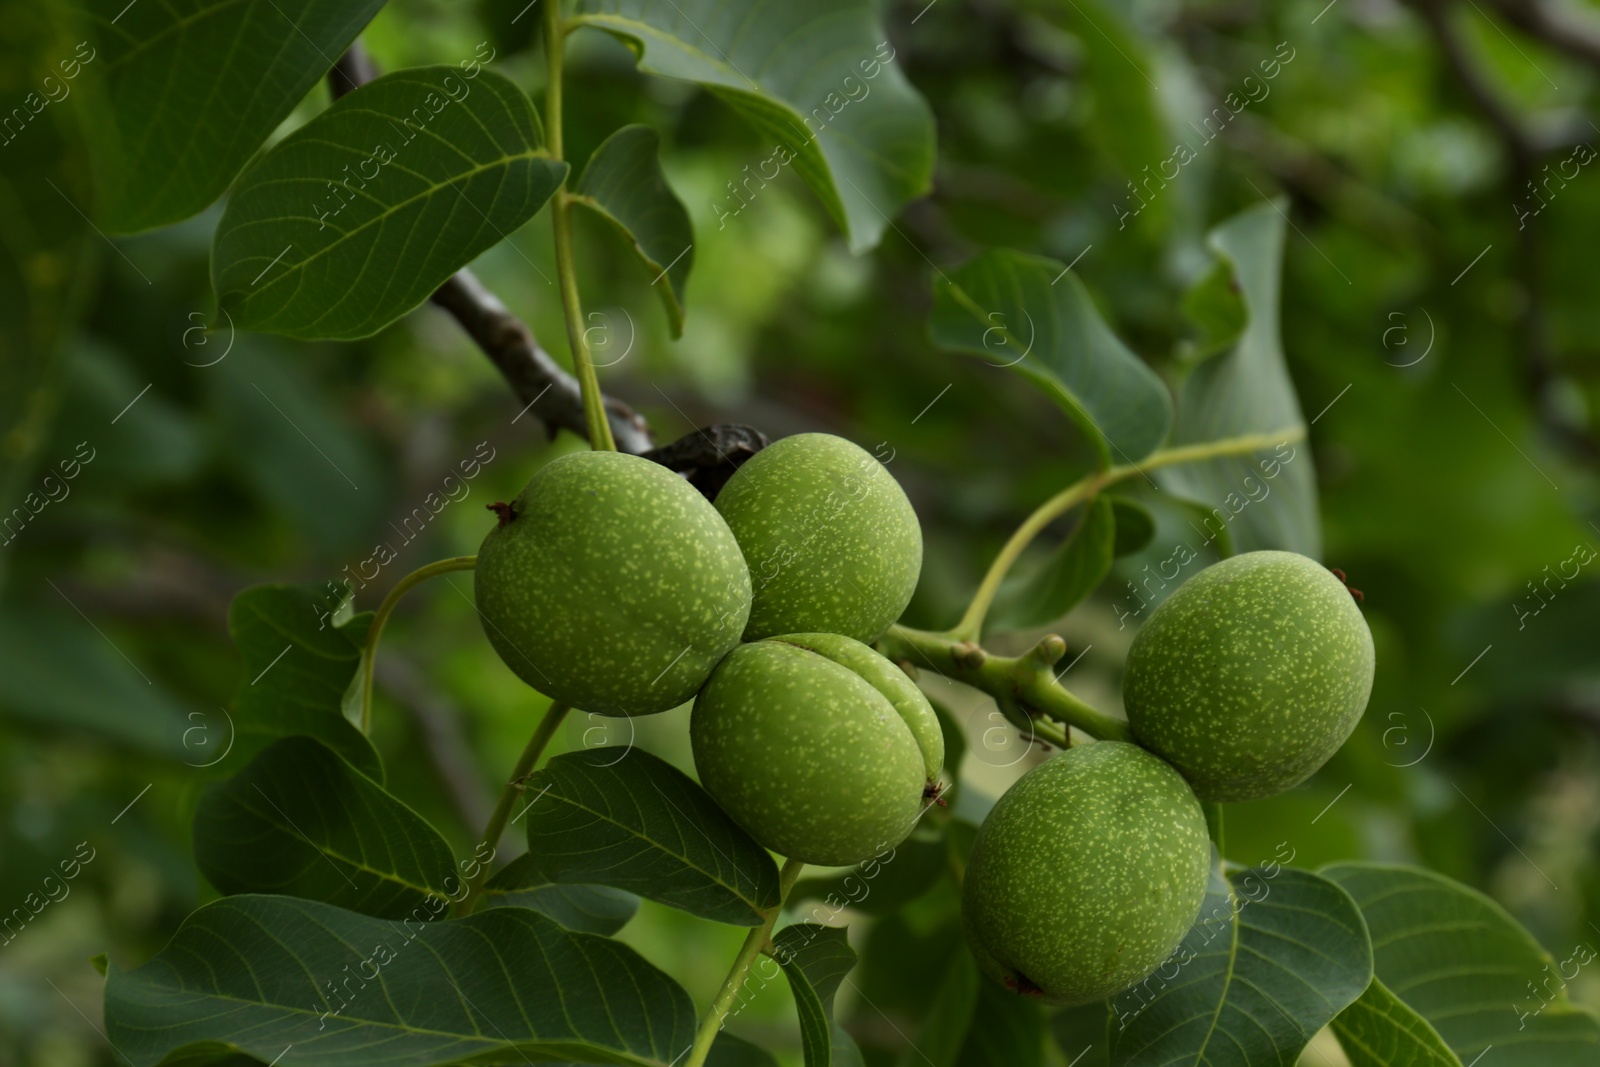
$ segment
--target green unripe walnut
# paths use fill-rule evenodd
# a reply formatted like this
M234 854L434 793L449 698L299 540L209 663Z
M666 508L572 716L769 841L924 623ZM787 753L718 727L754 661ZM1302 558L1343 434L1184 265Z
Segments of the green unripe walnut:
M650 714L678 706L693 696L725 654L738 643L751 604L748 572L734 536L709 502L677 474L646 459L608 451L588 451L559 457L536 473L480 548L474 583L478 608L487 637L506 664L533 688L555 700L586 711L614 715Z
M1064 1005L1089 1003L1109 997L1146 977L1173 953L1199 913L1209 877L1211 851L1204 814L1192 791L1172 767L1135 745L1104 740L1073 748L1030 771L1002 796L979 829L963 883L962 909L968 940L982 970L1012 990Z
M692 752L703 787L757 842L785 857L816 865L835 866L854 864L904 840L929 802L943 763L943 740L933 708L904 672L865 645L840 634L789 634L739 646L722 661L697 699L691 721Z
M1347 586L1316 561L1291 552L1259 551L1232 557L1200 571L1157 608L1133 641L1126 660L1124 695L1128 719L1137 740L1176 766L1204 801L1234 802L1270 796L1301 783L1325 763L1350 735L1365 709L1373 681L1375 657L1370 631Z
M898 619L914 593L921 567L922 539L917 517L902 489L878 460L850 441L829 434L807 433L781 439L746 461L718 494L715 504L742 547L751 573L753 600L745 641L790 633L821 632L842 634L870 644Z

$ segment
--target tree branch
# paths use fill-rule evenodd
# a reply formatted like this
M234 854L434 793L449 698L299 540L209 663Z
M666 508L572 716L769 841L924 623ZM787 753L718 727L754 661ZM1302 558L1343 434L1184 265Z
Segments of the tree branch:
M439 287L431 301L451 314L500 371L517 398L543 422L550 434L564 428L588 439L579 384L538 343L526 325L468 270L462 270ZM619 450L639 455L651 449L654 443L646 420L622 401L607 396L603 402ZM354 41L334 65L327 78L335 99L376 78L379 72L359 41Z

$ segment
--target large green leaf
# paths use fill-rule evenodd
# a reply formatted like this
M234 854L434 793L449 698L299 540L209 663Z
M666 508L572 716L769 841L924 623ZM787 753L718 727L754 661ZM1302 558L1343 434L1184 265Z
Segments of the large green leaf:
M1393 994L1378 978L1374 977L1367 991L1333 1020L1333 1029L1352 1067L1461 1067L1461 1062L1429 1023Z
M234 698L235 755L248 756L278 738L301 734L321 741L369 777L382 782L383 769L374 747L346 716L343 703L358 672L369 614L345 620L337 610L345 587L312 584L252 586L236 596L230 606L228 625L245 667L243 678Z
M759 925L780 897L776 866L767 852L738 827L692 779L657 757L634 748L621 757L608 750L588 750L560 755L530 777L526 786L528 846L538 871L553 882L609 885L709 919L745 926Z
M731 180L738 191L718 207L719 219L728 220L789 165L807 182L845 232L853 251L875 247L891 220L910 201L930 189L934 152L934 125L930 109L902 74L870 0L820 0L806 5L760 0L732 4L721 0L578 0L572 21L606 30L631 44L644 72L703 84L748 119L772 148Z
M377 79L342 98L273 148L239 180L214 237L211 277L221 305L237 327L305 338L351 339L368 336L425 301L452 274L532 217L565 178L566 164L548 158L539 121L530 100L509 80L483 69L471 75L453 66L406 69Z
M934 283L935 304L930 326L936 344L975 355L997 368L1013 368L1040 387L1068 413L1087 435L1103 466L1141 461L1165 441L1172 421L1172 400L1158 376L1119 340L1104 321L1078 277L1057 261L999 248L983 254Z
M1264 203L1232 217L1209 233L1209 245L1230 272L1226 287L1215 273L1201 282L1201 288L1223 301L1235 285L1249 319L1236 339L1220 353L1198 359L1187 371L1179 387L1173 445L1195 445L1248 434L1284 432L1283 446L1268 446L1249 455L1205 460L1163 468L1156 476L1165 488L1208 509L1208 538L1226 529L1236 550L1283 549L1318 557L1321 547L1314 465L1307 445L1298 441L1307 428L1285 364L1279 324L1280 278L1286 221L1281 204Z
M637 912L640 903L637 895L607 886L574 884L570 885L554 884L539 873L532 856L525 853L497 872L485 883L478 907L527 907L547 915L572 930L609 936L624 927Z
M833 1002L838 986L856 963L856 954L850 947L845 929L810 923L796 923L774 934L772 953L787 977L795 1000L806 1067L857 1067L863 1061L853 1041L833 1020Z
M105 229L126 234L185 219L211 204L382 6L384 0L164 0L158 3L130 3L126 0L81 0L99 53L84 67L97 81L104 113L95 121L102 157L98 162L99 212Z
M437 917L442 909L422 906L430 897L441 903L460 886L448 845L428 822L321 743L301 735L280 740L263 750L236 777L209 786L195 813L194 843L197 866L224 894L279 893L325 902L380 918Z
M921 820L907 839L885 853L862 862L844 873L823 877L803 879L795 884L788 897L789 905L819 918L848 907L867 915L880 916L896 912L932 888L948 872L948 849L943 830L930 820ZM815 899L822 903L808 910L796 907L800 901ZM957 762L946 749L946 769Z
M984 627L990 631L1022 630L1048 625L1061 618L1098 587L1111 568L1116 538L1116 525L1111 497L1101 495L1081 510L1068 536L1043 559L1014 571L1002 585Z
M1047 1040L1043 1010L1038 1002L1015 995L994 981L982 981L979 986L972 1024L957 1060L957 1067L1044 1067ZM1073 1067L1085 1067L1080 1062Z
M981 983L987 980L979 974L972 956L963 946L958 946L950 956L944 975L932 992L930 1006L911 1046L901 1054L896 1067L955 1067L961 1056L972 1028Z
M693 1005L681 987L629 948L607 938L571 932L529 908L496 908L456 921L395 923L288 897L239 896L208 904L189 916L163 951L135 971L110 970L105 987L105 1028L111 1043L137 1067L156 1064L169 1054L238 1052L285 1067L419 1067L466 1062L579 1061L667 1067L691 1045L695 1023Z
M574 188L574 201L589 207L615 225L627 237L660 293L674 338L682 336L685 310L685 290L693 259L693 230L687 210L667 183L659 165L659 135L649 126L629 125L614 132L593 152Z
M1373 937L1376 976L1393 996L1433 1028L1462 1062L1491 1067L1536 1063L1541 1067L1574 1067L1600 1062L1600 1020L1570 1003L1565 985L1585 963L1575 954L1558 962L1499 905L1475 890L1423 869L1364 863L1343 863L1324 868L1324 874L1345 888L1360 906ZM1407 1016L1399 1016L1394 1026L1416 1027ZM1375 1025L1370 1017L1351 1025ZM1341 1041L1351 1026L1339 1030Z
M1291 1067L1314 1035L1365 990L1372 976L1372 951L1360 911L1339 885L1311 872L1276 867L1215 870L1200 915L1176 953L1147 979L1111 1000L1110 1043L1113 1067L1149 1067L1177 1063L1197 1063L1220 1067Z

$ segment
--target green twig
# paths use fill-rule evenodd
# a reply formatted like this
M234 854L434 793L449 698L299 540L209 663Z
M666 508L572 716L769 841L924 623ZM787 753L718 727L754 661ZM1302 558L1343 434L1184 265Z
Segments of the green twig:
M564 179L552 197L551 208L557 274L569 345L581 392L590 442L592 449L616 451L615 444L585 334L574 260L570 213L571 198ZM545 0L546 57L548 74L546 93L546 132L549 152L557 160L564 160L562 110L562 98L565 24L561 17L559 0Z
M1022 522L1002 548L985 575L961 619L945 636L957 642L977 641L981 635L984 621L1001 584L1022 553L1046 526L1073 507L1091 500L1105 488L1128 478L1157 468L1206 459L1245 454L1278 444L1304 438L1304 427L1295 427L1269 433L1245 435L1216 441L1159 450L1140 463L1112 467L1088 476L1062 490L1042 504Z
M1043 715L1076 728L1098 739L1130 741L1132 734L1126 722L1099 711L1066 690L1056 680L1053 667L1065 653L1065 641L1052 634L1021 657L996 656L970 642L958 642L945 635L895 626L881 639L880 648L891 660L931 666L937 673L995 696L998 702L1013 702L1027 712Z
M477 555L447 558L427 565L403 577L388 593L375 612L367 633L362 664L363 679L360 727L364 734L370 731L375 658L381 634L390 615L402 597L412 588L431 577L448 572L473 569L477 561Z
M539 758L564 720L569 709L568 705L554 701L542 718L513 768L499 800L486 825L478 852L487 853L474 877L468 880L468 892L458 907L458 915L470 914L482 890L482 886L488 872L489 863L498 847L513 806L524 790L524 781L533 770Z
M780 870L780 894L778 903L768 910L761 925L751 930L741 947L719 992L701 1021L684 1067L702 1067L755 958L768 946L772 929L782 908L783 902L804 866L799 860L788 859Z

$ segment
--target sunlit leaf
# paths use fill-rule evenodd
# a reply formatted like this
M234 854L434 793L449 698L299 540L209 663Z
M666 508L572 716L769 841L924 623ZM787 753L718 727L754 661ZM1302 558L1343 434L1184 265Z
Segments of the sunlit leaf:
M567 166L548 157L533 103L510 81L486 69L435 66L407 69L377 79L341 99L271 149L239 180L213 240L212 281L222 307L237 327L307 339L350 339L368 336L425 301L448 277L534 216L563 179Z
M1429 1023L1394 995L1376 976L1364 994L1336 1017L1331 1026L1353 1067L1461 1067L1461 1062Z

